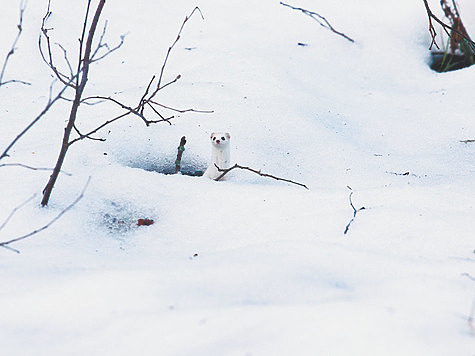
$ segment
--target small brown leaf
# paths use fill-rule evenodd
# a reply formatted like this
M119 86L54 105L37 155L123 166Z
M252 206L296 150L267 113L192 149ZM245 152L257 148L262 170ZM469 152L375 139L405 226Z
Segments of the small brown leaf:
M154 224L154 220L150 219L138 219L138 221L137 225L140 226L148 226Z

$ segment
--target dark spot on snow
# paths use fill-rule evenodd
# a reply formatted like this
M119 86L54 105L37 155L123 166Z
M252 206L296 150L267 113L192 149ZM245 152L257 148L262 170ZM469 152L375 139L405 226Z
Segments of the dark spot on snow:
M106 201L101 209L98 213L97 224L108 232L115 234L125 234L137 229L140 225L152 225L154 220L150 219L137 219L145 213L150 214L135 206L134 206L127 202ZM137 222L142 220L142 224Z
M167 175L171 175L175 174L175 167L176 155L174 156L169 155L164 157L154 158L150 156L146 157L138 157L133 160L129 160L125 165L132 168L138 168L150 172L154 172ZM195 157L185 153L181 160L180 171L182 175L195 176L202 176L207 167L207 163L196 155Z
M430 68L435 71L440 72L447 72L462 69L471 66L475 63L474 55L467 52L467 54L454 54L442 52L433 52L431 55L431 59Z

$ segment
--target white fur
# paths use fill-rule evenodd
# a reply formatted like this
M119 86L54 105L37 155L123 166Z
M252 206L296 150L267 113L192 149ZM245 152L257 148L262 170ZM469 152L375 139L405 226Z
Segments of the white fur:
M211 160L209 165L207 169L204 174L205 177L212 179L216 179L221 174L216 167L216 165L221 169L225 169L230 168L230 133L215 133L213 132L210 137L212 146L211 155Z

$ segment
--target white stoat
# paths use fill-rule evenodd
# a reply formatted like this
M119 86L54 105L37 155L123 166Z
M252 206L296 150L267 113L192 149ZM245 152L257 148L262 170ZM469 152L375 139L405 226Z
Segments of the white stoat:
M230 167L230 133L215 133L213 132L210 137L212 146L211 156L211 160L209 165L203 176L207 177L211 179L216 179L221 174L216 167L217 166L221 169L226 169Z

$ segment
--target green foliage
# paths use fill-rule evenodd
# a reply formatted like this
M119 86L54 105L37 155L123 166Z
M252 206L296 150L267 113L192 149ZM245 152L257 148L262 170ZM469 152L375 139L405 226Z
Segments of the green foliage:
M435 70L441 73L460 69L468 67L475 64L475 53L472 48L469 44L467 40L463 38L458 44L459 45L460 53L456 54L454 49L449 45L451 39L449 37L448 42L441 60L440 61L435 59L431 67Z

